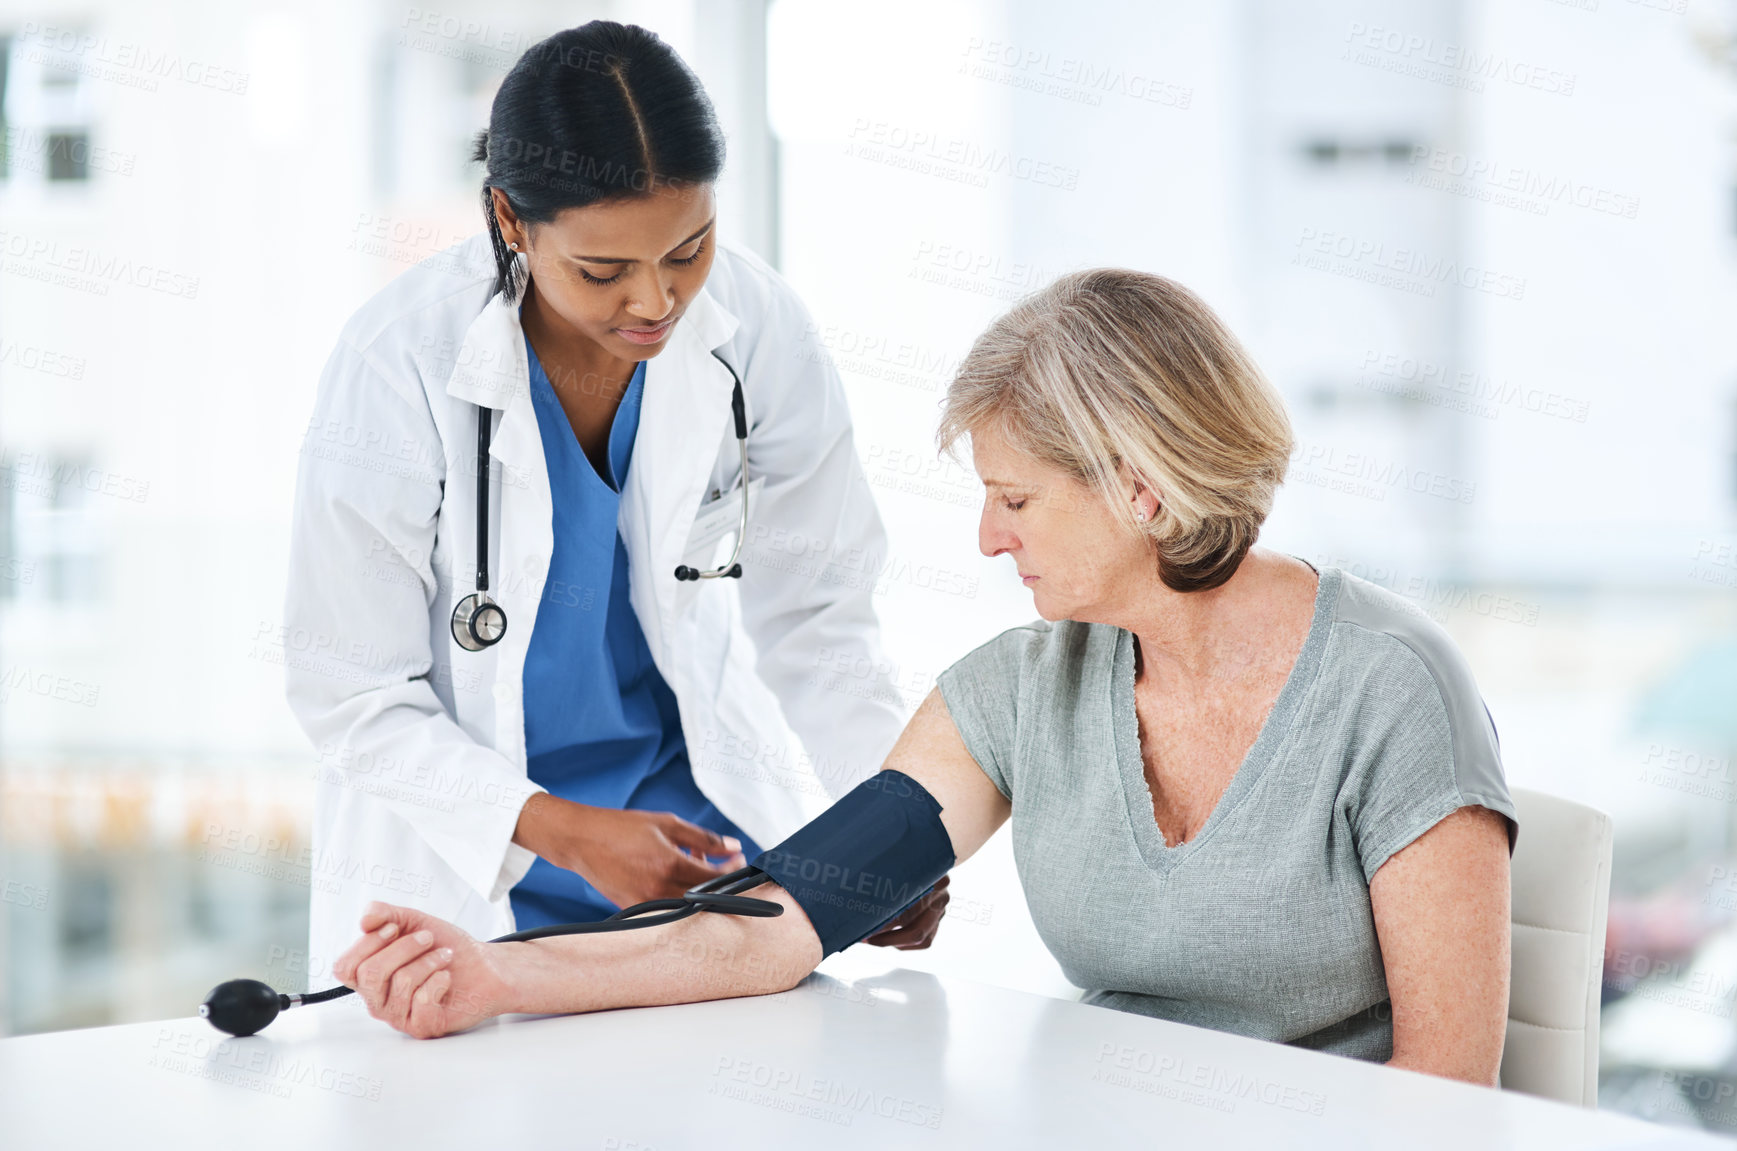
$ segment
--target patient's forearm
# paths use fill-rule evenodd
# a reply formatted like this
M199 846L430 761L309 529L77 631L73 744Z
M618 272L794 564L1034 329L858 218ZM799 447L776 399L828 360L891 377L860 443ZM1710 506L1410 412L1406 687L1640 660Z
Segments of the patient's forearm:
M510 990L505 1011L532 1013L574 1013L631 1006L663 1005L770 993L791 988L813 970L822 958L820 942L801 909L783 888L769 882L745 894L783 904L786 913L776 918L754 918L707 911L669 925L639 930L548 938L527 943L499 944L508 963Z

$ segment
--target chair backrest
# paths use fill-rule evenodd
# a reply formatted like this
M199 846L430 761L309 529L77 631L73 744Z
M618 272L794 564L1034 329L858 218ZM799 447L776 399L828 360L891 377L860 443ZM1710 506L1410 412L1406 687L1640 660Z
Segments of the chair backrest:
M1512 943L1509 1018L1500 1073L1501 1087L1589 1107L1596 1107L1601 988L1613 841L1612 820L1602 811L1545 793L1513 788L1512 793L1520 828L1511 865Z

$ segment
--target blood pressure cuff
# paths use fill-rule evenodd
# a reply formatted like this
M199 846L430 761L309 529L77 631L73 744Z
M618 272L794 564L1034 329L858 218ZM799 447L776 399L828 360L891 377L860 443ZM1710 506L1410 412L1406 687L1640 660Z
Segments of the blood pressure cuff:
M930 890L956 863L951 841L940 818L941 804L913 778L895 770L884 770L859 785L780 844L761 853L752 863L785 889L803 909L819 937L825 956L837 952L878 931Z

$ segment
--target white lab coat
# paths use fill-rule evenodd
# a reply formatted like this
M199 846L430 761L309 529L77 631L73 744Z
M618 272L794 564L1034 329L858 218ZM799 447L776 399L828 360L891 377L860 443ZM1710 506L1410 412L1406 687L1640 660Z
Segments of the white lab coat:
M360 912L372 899L423 908L484 939L515 930L508 895L535 857L511 841L522 801L537 788L527 777L521 678L540 598L576 607L585 589L545 586L552 550L551 496L517 309L494 294L487 236L481 233L398 277L352 316L324 369L299 465L283 634L287 700L318 754L312 845L310 971L315 981L356 937ZM647 369L642 414L617 522L630 560L630 598L658 669L675 694L696 785L721 811L763 846L775 845L827 802L878 770L907 716L882 651L871 597L886 538L856 454L844 392L798 297L755 256L723 245L704 288ZM495 419L490 455L490 590L509 618L504 639L482 652L466 652L451 638L451 609L475 584L477 403L505 411ZM742 375L749 421L750 520L742 580L675 581L673 569L726 554L739 518L739 453L730 416L731 378L711 353L717 347Z

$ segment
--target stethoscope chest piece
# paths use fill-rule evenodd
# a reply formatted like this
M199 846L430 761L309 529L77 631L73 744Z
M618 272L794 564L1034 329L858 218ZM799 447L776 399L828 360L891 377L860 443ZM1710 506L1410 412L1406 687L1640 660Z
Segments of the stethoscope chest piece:
M507 623L504 610L485 593L477 592L463 598L455 608L452 619L452 631L455 641L467 651L480 651L498 642L505 633Z

